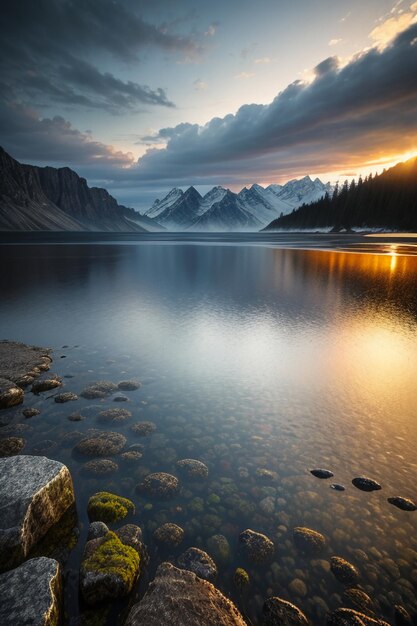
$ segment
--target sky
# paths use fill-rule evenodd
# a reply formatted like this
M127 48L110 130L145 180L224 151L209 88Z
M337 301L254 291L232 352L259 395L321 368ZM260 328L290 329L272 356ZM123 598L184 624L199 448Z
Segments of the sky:
M187 0L18 0L3 7L0 25L0 145L19 161L38 165L69 166L95 186L104 186L123 204L144 210L175 186L184 188L194 184L202 192L220 184L236 191L246 185L280 183L309 174L333 182L379 170L417 154L417 1L407 0Z

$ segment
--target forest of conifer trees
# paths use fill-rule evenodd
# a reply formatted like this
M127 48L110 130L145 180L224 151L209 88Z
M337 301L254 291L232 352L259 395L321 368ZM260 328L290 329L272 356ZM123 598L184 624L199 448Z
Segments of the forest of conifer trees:
M383 229L399 231L417 231L417 157L405 162L401 163L380 174L372 175L349 182L345 181L341 188L337 185L331 198L328 193L320 200L308 205L303 205L288 215L282 216L269 224L265 230L282 229L298 230L302 229L329 228L335 231L357 229Z

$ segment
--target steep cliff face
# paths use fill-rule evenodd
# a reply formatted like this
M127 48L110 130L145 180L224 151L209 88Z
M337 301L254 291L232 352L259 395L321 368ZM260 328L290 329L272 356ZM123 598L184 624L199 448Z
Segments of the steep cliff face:
M94 231L143 232L147 230L135 222L126 218L125 214L128 210L117 202L105 189L89 188L86 181L69 168L38 167L20 164L0 148L0 230L89 230Z

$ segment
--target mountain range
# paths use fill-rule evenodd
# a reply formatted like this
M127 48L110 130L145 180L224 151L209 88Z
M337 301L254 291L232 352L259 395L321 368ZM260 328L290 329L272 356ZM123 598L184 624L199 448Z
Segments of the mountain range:
M168 230L183 231L258 231L281 215L286 215L303 204L307 204L333 193L333 187L328 183L324 184L317 178L313 180L307 175L303 179L289 181L284 185L272 184L265 188L255 183L250 188L244 187L238 194L220 186L214 187L203 196L193 186L184 191L174 187L163 199L155 201L151 208L145 211L145 216L154 219Z
M345 182L341 189L336 189L332 195L327 194L315 202L305 205L290 213L272 221L264 230L279 230L330 229L335 232L356 229L381 229L413 232L417 231L417 157L398 164L378 175Z
M139 232L162 229L156 222L132 209L119 204L105 189L88 186L86 181L69 168L40 167L21 164L0 147L0 231L25 230Z

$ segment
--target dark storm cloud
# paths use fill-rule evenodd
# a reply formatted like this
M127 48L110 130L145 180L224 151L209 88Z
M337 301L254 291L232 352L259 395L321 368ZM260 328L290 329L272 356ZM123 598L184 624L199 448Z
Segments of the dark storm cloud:
M87 131L83 133L76 129L66 120L58 115L52 118L40 118L36 111L27 106L18 103L12 98L5 98L0 101L0 134L2 146L15 158L23 161L32 159L47 164L59 164L84 166L84 173L88 170L102 176L119 168L131 165L132 161L132 156L116 150L100 142L93 140ZM4 85L0 85L0 90L4 91Z
M333 57L325 60L315 68L315 79L310 83L298 81L291 84L268 105L244 105L233 115L213 119L203 127L193 124L181 124L173 128L161 128L158 135L151 138L155 141L168 141L165 149L149 149L131 173L141 181L171 180L177 184L226 178L230 183L258 173L282 172L295 163L306 172L315 165L327 171L344 166L353 155L366 158L376 149L382 150L394 147L406 149L407 139L415 139L417 132L417 25L413 25L397 37L391 45L383 50L372 49L353 58L345 67L339 68L337 59Z
M0 64L1 80L23 101L29 101L40 106L47 106L55 102L64 103L70 106L103 108L111 112L122 112L136 109L142 105L174 106L161 87L154 88L131 81L123 81L109 72L101 73L99 61L125 63L137 62L140 51L149 46L188 57L198 54L199 49L194 39L171 33L167 28L146 22L140 15L141 3L106 0L21 0L3 4L0 24Z

